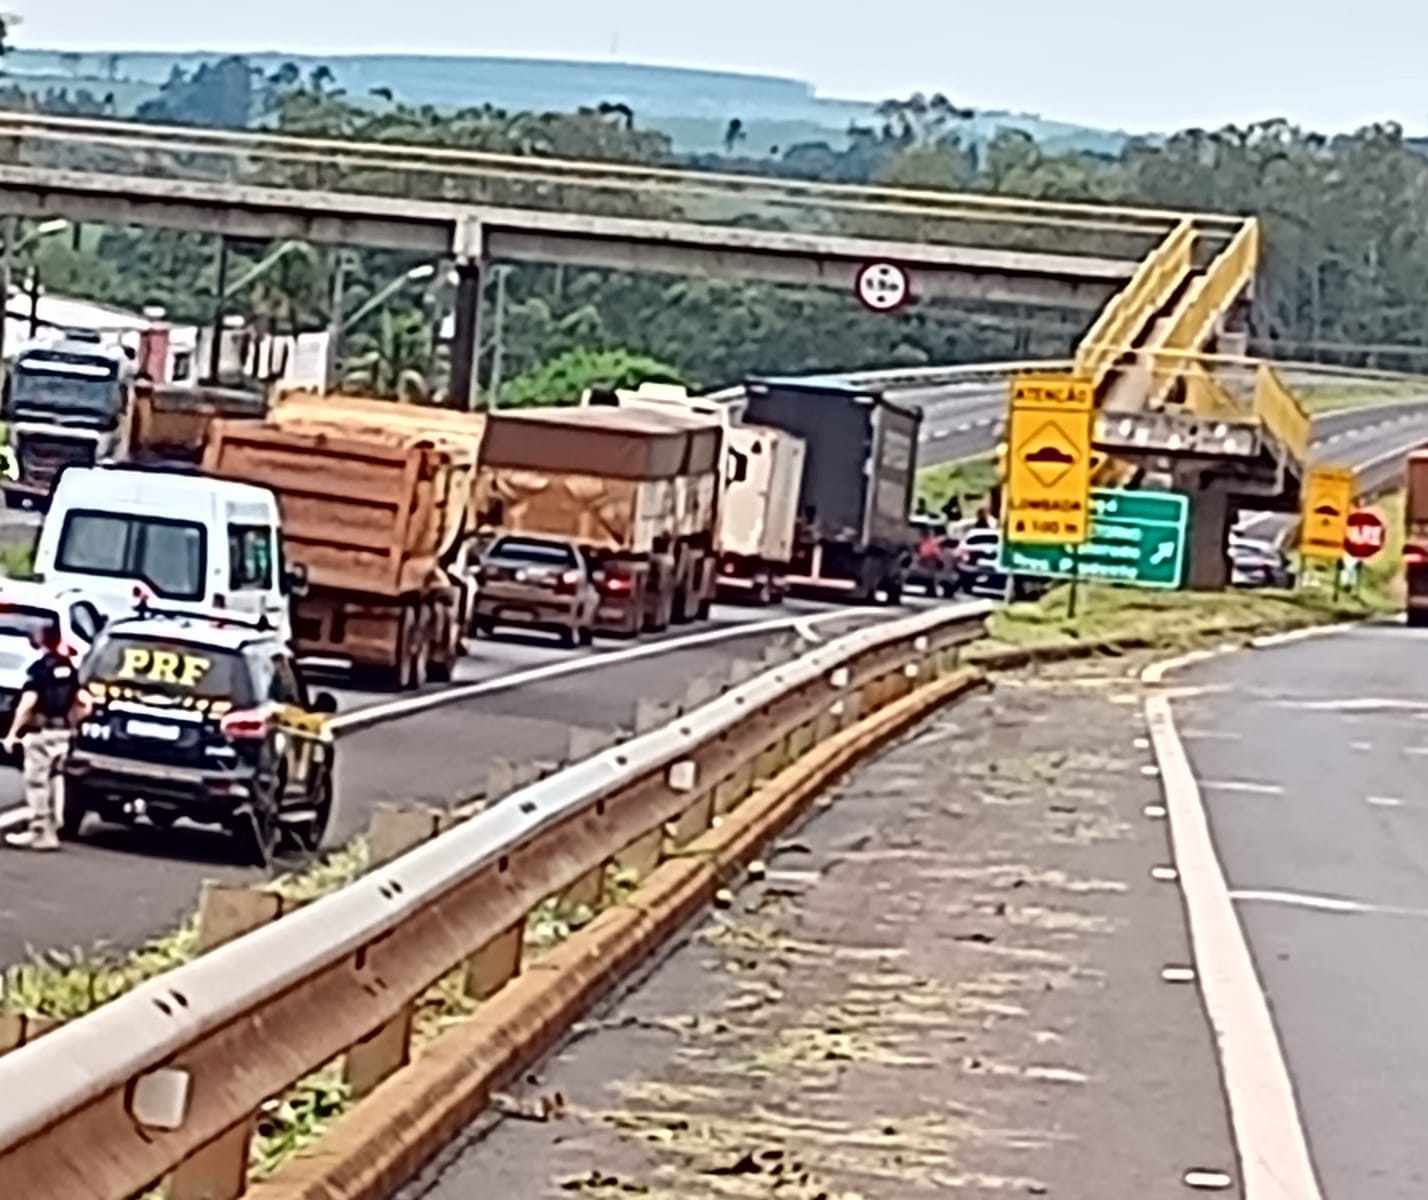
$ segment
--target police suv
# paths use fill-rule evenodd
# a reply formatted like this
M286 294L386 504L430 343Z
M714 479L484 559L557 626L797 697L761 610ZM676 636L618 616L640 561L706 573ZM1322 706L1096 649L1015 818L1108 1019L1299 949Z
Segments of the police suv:
M108 624L86 658L81 673L83 716L66 762L61 834L74 839L90 813L127 824L142 818L163 829L179 818L224 828L241 841L246 857L264 866L281 850L316 851L327 829L333 804L334 741L324 719L337 708L330 693L309 695L287 643L264 619L140 609L135 616Z

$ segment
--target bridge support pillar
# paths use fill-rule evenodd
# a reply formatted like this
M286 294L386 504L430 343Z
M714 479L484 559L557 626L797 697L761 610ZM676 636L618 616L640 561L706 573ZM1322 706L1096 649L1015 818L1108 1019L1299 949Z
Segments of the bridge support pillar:
M479 261L459 261L456 267L458 279L455 303L455 329L451 347L450 378L447 401L449 407L463 411L474 409L477 398L480 333L481 269Z
M1187 493L1190 499L1187 551L1186 586L1195 590L1223 590L1230 585L1230 568L1227 543L1234 516L1234 507L1228 482L1218 477L1215 472L1198 467L1187 467L1175 471L1175 487Z

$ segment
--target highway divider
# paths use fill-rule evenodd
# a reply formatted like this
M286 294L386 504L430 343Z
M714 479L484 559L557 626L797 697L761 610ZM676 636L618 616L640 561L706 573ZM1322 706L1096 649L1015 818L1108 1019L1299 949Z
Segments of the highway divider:
M612 863L643 877L733 813L762 780L770 779L876 713L931 688L957 668L963 646L982 636L992 606L976 602L858 629L754 678L671 722L513 792L500 803L441 833L433 822L414 836L431 838L338 892L232 940L0 1059L0 1195L39 1200L113 1200L133 1196L167 1177L169 1200L228 1200L246 1191L249 1144L262 1105L325 1065L340 1059L353 1094L367 1095L409 1062L415 1008L429 987L464 967L467 993L489 1003L520 978L522 933L528 916L552 896L598 898Z

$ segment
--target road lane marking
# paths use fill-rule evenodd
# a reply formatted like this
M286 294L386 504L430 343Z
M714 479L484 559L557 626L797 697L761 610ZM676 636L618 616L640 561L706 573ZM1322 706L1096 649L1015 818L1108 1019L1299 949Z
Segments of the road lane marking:
M1230 892L1231 899L1238 903L1259 903L1299 908L1338 915L1380 915L1428 918L1428 909L1383 905L1329 896L1285 891L1244 889Z
M1324 1200L1310 1156L1287 1065L1214 845L1204 803L1184 746L1177 734L1170 697L1154 692L1146 697L1145 711L1162 776L1173 850L1189 921L1191 943L1200 978L1201 995L1219 1047L1234 1134L1242 1165L1244 1194L1257 1200ZM1167 672L1183 664L1184 659L1155 664L1141 676L1147 685L1160 684Z
M1366 802L1371 806L1387 808L1397 808L1404 806L1404 801L1400 799L1392 797L1376 796L1368 796Z
M388 722L428 710L530 684L723 641L805 625L809 626L868 612L860 608L846 607L812 615L804 614L729 626L617 650L601 652L546 664L470 684L458 685L436 692L364 707L330 720L327 727L338 734Z
M1207 790L1269 796L1279 796L1284 794L1285 789L1279 785L1265 784L1246 781L1221 781L1201 780L1198 787L1203 791Z
M1182 730L1180 737L1186 741L1240 741L1244 738L1240 732L1211 730Z
M1428 712L1428 702L1393 698L1363 697L1353 698L1308 701L1304 700L1272 700L1276 707L1289 708L1307 711L1371 713L1393 711Z

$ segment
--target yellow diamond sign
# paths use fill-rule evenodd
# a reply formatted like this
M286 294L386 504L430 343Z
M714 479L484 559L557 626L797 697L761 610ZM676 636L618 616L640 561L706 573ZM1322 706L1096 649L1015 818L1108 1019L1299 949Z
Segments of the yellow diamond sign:
M1089 537L1092 414L1093 390L1089 383L1068 377L1022 376L1013 381L1008 436L1007 496L1004 511L1005 537L1022 544L1082 545Z

